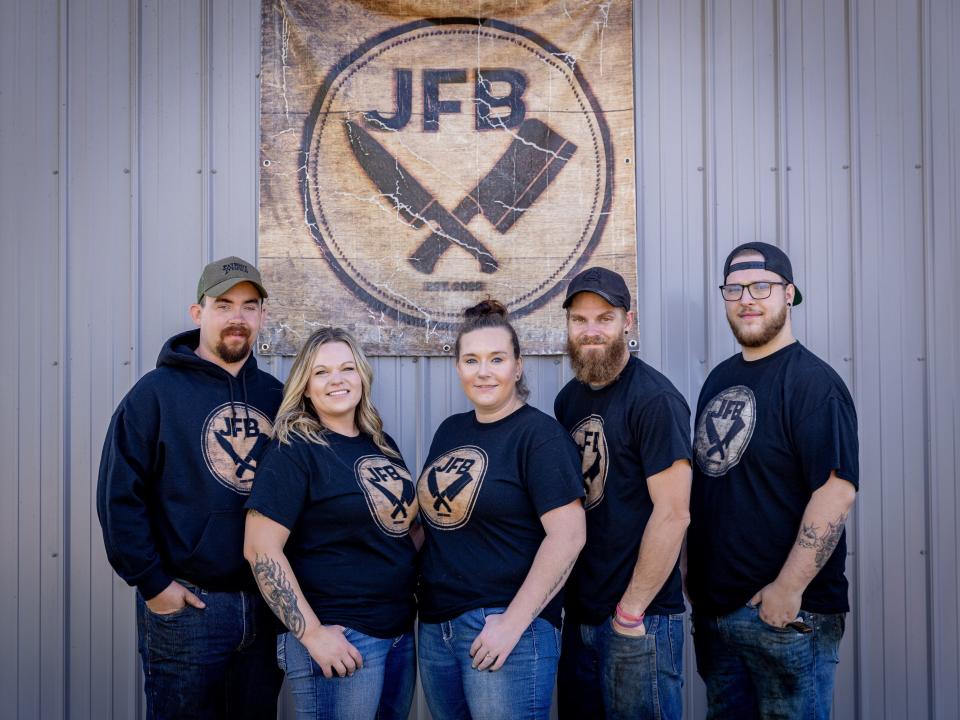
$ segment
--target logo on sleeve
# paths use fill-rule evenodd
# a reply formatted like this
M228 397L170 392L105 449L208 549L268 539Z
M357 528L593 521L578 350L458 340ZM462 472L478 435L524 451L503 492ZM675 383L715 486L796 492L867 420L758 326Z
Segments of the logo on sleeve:
M355 476L364 494L371 514L380 529L389 535L400 536L407 534L411 523L417 513L418 505L414 484L408 471L382 455L368 455L358 459L355 464Z
M603 418L597 415L591 415L583 420L572 430L571 435L580 450L582 461L582 477L585 494L585 509L589 510L599 504L603 498L609 463L607 442L603 430Z
M263 413L249 405L235 404L231 410L231 403L224 403L213 410L204 421L202 440L202 450L208 470L222 485L240 494L250 494L258 462L269 445L272 423Z
M463 446L450 451L438 457L425 468L419 479L417 490L420 507L427 522L436 529L449 530L458 528L468 523L477 499L488 465L487 454L476 446Z
M746 386L739 385L728 388L714 397L704 408L697 423L695 438L695 449L698 465L705 474L715 477L723 475L739 462L752 437L756 422L756 401L753 392Z

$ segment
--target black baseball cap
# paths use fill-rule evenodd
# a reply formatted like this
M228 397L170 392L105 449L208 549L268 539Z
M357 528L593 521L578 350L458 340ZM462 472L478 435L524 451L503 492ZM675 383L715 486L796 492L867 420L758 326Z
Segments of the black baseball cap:
M724 283L729 274L734 271L749 269L765 269L777 273L789 283L794 285L795 291L793 305L799 305L802 301L802 294L793 279L792 264L787 255L779 248L768 243L758 241L744 243L733 249L727 257L724 267ZM741 261L731 264L734 256L746 251L753 251L763 256L763 261Z
M255 265L235 256L230 256L209 263L204 269L198 282L197 297L197 303L201 302L204 295L215 298L224 294L236 285L243 282L249 282L254 285L262 298L267 298L268 294L262 283L261 275Z
M562 306L565 309L570 305L575 295L581 292L591 292L597 294L615 307L621 307L629 312L631 307L631 296L623 277L612 270L599 266L595 266L582 271L571 280L567 288L567 294Z

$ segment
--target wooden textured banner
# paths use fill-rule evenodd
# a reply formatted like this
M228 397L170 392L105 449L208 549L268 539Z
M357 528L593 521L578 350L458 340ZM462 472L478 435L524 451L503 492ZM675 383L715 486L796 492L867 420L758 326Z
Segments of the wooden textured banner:
M632 10L630 2L523 2L311 0L264 0L262 38L259 263L271 295L269 318L261 337L261 352L292 355L315 326L335 323L352 329L372 355L427 355L447 353L463 309L490 295L508 306L527 354L560 353L565 342L562 294L571 275L596 263L616 269L636 288Z

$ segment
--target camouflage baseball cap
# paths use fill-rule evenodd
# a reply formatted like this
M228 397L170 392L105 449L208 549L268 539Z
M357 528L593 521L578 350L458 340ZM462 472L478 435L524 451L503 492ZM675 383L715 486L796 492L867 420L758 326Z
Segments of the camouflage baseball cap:
M263 285L260 274L255 265L234 255L211 262L205 267L199 280L197 292L197 303L201 301L204 295L214 298L223 295L236 285L243 282L249 282L255 286L262 298L267 298L268 294Z

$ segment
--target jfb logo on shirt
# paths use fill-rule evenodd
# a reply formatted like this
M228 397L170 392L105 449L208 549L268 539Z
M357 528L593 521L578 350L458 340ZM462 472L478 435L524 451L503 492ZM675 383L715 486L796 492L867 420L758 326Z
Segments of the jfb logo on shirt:
M258 463L270 442L272 423L264 414L252 406L225 403L213 410L207 417L203 426L202 449L208 469L221 484L240 494L250 494Z
M599 504L603 498L609 463L607 444L603 426L603 417L596 415L591 415L583 420L571 431L571 435L580 450L582 461L582 476L585 494L585 509L589 510Z
M756 401L753 392L746 386L739 385L728 388L717 395L707 403L698 419L695 436L695 449L698 465L705 474L715 477L723 475L739 462L752 437L756 422Z
M408 471L380 454L360 457L355 464L355 474L357 481L364 493L372 516L381 530L391 535L405 535L409 530L410 525L418 510L418 504L414 484Z
M417 491L420 506L426 520L435 528L449 530L459 528L469 520L487 469L488 461L486 453L480 448L473 446L465 446L450 451L438 457L425 468L418 481Z

